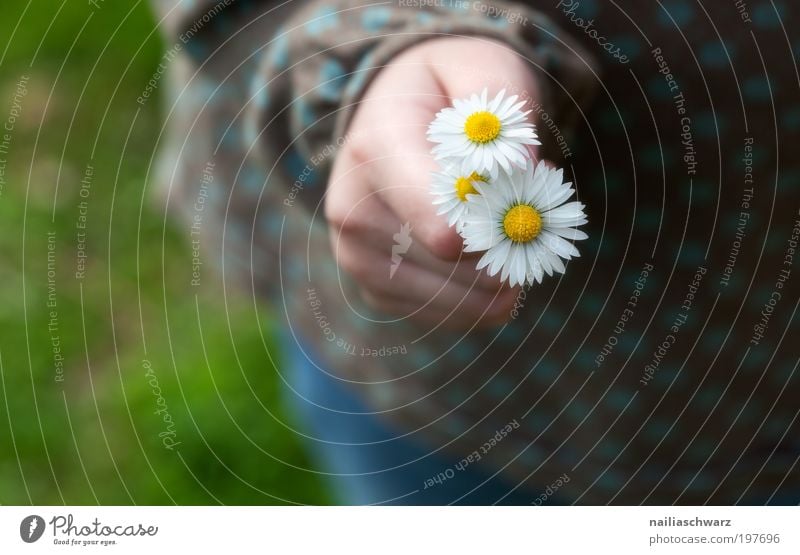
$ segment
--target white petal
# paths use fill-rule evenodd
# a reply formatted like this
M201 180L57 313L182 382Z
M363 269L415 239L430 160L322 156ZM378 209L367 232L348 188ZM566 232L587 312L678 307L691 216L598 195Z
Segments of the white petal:
M545 246L549 249L563 258L569 259L572 257L579 257L580 255L578 250L572 244L560 237L545 230L541 232L537 239Z
M578 229L572 228L548 228L548 231L566 239L571 240L584 240L588 238L588 235L584 232Z
M494 259L488 269L489 275L495 275L505 263L508 257L511 245L511 240L504 240L499 243L488 252L493 252Z

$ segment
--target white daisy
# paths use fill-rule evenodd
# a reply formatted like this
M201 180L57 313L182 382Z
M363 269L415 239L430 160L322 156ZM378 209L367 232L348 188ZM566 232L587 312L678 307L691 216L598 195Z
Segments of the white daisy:
M583 204L576 201L565 203L575 192L570 183L563 183L563 170L550 169L541 161L536 167L529 161L525 170L516 171L509 175L502 175L489 186L479 183L474 184L480 195L470 195L467 202L468 210L462 232L465 242L465 252L487 251L477 264L477 269L487 268L488 274L493 276L502 269L501 279L513 285L542 281L544 274L564 273L565 267L561 259L567 260L579 256L579 252L569 240L584 240L588 235L574 227L587 223Z
M487 100L488 91L484 89L480 97L476 94L465 100L454 99L452 107L440 110L430 125L427 134L430 141L438 144L432 150L437 160L452 158L461 161L461 172L468 175L474 172L495 177L499 166L509 173L513 165L523 169L529 156L527 145L539 145L533 124L527 121L528 112L520 111L525 101L516 102L519 96L505 98L505 90L500 91L492 101Z
M431 192L434 196L433 204L439 206L438 215L446 214L451 227L455 225L460 230L463 223L463 218L466 213L467 201L467 195L479 194L473 185L477 182L488 183L488 178L475 172L463 175L455 164L451 164L442 172L432 172L433 181L431 187Z

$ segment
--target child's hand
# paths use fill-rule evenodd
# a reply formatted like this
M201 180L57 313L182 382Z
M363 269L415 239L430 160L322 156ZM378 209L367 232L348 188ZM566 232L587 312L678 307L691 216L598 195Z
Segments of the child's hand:
M324 209L331 229L331 242L338 264L360 284L362 295L370 305L389 313L466 330L477 322L493 325L507 321L519 290L501 286L500 279L475 270L477 256L462 254L462 239L443 217L436 214L429 188L431 172L437 170L426 135L427 127L439 110L449 105L452 98L463 98L489 87L490 96L505 87L508 93L536 98L536 82L529 68L508 46L480 38L446 38L427 41L404 52L378 74L355 113L342 148L333 166ZM410 246L401 259L390 279L393 245L399 244L401 253L409 242L398 234L405 223L410 224Z

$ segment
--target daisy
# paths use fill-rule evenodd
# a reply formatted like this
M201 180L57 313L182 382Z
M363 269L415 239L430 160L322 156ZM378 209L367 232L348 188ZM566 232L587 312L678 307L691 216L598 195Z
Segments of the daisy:
M529 155L526 145L539 145L533 124L527 121L528 112L519 111L526 102L517 102L518 96L505 97L505 89L499 92L493 100L487 101L488 90L484 89L480 97L476 94L465 100L455 99L452 107L442 109L430 125L427 133L429 141L437 143L432 152L437 160L453 158L461 161L461 172L468 175L474 171L482 175L496 176L500 166L509 173L513 166L524 168Z
M565 203L575 192L570 183L563 183L563 170L550 169L542 161L535 167L530 161L525 169L501 176L489 186L479 183L474 184L480 195L469 195L467 203L467 213L462 231L465 243L465 252L486 251L476 266L478 270L486 267L489 275L494 276L501 270L501 280L508 280L511 286L542 281L544 274L564 273L565 269L562 259L568 260L579 256L579 252L569 240L583 240L588 236L575 227L587 223L583 204L576 201Z
M475 172L463 175L455 164L451 164L442 172L432 172L433 179L430 192L434 195L433 205L439 205L437 215L447 215L448 222L451 227L455 225L459 231L463 224L463 218L466 213L467 204L467 195L478 194L475 187L476 182L488 183L488 178Z

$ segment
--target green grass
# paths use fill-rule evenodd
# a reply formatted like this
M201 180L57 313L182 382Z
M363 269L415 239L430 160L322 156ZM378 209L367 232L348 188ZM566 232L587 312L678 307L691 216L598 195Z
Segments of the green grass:
M105 3L83 26L92 10L84 1L36 0L23 16L26 2L8 3L0 20L0 35L8 39L19 20L19 25L0 64L0 125L11 109L16 82L24 75L29 77L22 115L14 126L0 202L0 370L0 504L204 504L326 503L331 501L317 475L300 469L310 467L302 446L286 426L291 421L279 395L277 373L268 356L277 357L268 313L256 315L251 299L242 294L223 299L207 268L201 288L190 289L180 272L163 272L162 253L170 268L191 268L191 252L170 223L164 226L162 211L145 179L161 122L158 99L151 99L137 115L137 97L157 66L162 46L146 2ZM82 280L75 278L79 201L87 200L87 272ZM58 336L64 359L63 382L56 381L52 334ZM54 237L54 290L48 295L48 232ZM89 199L80 197L80 182L89 163L95 168ZM179 446L168 450L158 435L172 429ZM48 330L51 309L57 311L58 331ZM162 419L169 412L173 427ZM157 383L162 401L153 392Z

